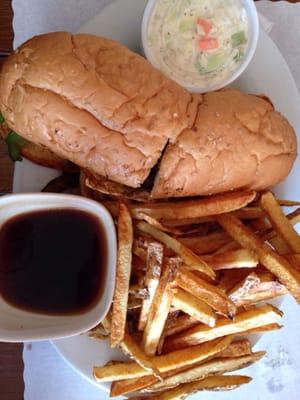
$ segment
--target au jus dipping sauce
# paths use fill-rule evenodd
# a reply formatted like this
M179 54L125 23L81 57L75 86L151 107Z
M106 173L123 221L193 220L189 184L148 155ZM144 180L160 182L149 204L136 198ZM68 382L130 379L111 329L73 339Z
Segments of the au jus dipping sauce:
M100 221L90 213L74 209L51 209L21 214L8 220L2 227L0 231L0 293L6 302L14 306L28 311L52 315L79 314L92 307L101 297L105 279L107 260L107 239Z

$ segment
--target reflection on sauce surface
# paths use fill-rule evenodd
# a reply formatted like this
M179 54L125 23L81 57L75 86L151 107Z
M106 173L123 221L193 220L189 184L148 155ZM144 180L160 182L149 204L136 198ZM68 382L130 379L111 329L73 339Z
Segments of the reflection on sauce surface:
M70 314L77 314L85 311L92 307L101 296L105 279L107 260L107 239L104 234L104 230L97 218L91 214L83 211L71 209L53 209L34 212L25 213L10 219L2 227L0 233L0 292L5 301L12 305L25 310L53 315Z

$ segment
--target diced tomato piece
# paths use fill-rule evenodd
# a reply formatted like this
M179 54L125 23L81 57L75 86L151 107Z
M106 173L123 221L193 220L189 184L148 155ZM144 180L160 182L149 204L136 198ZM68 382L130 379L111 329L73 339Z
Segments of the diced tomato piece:
M208 35L212 27L212 23L208 20L203 18L198 18L197 23L203 30L206 37Z
M198 43L199 49L204 51L207 50L211 50L216 49L219 47L218 42L219 41L215 38L204 37L204 38L199 39Z

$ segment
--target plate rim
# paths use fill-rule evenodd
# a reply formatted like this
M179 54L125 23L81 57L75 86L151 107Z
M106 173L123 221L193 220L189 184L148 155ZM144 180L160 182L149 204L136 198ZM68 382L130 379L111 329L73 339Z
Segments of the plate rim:
M61 340L51 340L50 342L56 351L62 358L73 370L90 383L98 388L103 390L108 394L110 382L108 386L106 383L98 382L84 372L77 364L72 362L64 353L63 349L60 345ZM288 74L290 80L293 84L297 93L300 106L300 97L295 80L289 67L286 61L281 52L276 44L269 36L261 26L260 29L260 34L264 37L263 40L267 40L270 44L276 48L277 52L281 59L287 74ZM105 10L110 7L112 7L115 2L119 1L125 2L125 0L113 0L112 2L103 7L103 9L83 24L81 26L77 31L77 33L83 33L89 25L96 21L103 12ZM14 191L18 189L17 186L18 186L17 182L20 178L16 171L16 166L14 172ZM101 350L102 344L100 341L99 346ZM21 170L22 166L20 165L18 169ZM103 343L106 347L105 341ZM261 36L260 36L259 40L261 40ZM297 156L300 157L300 155Z

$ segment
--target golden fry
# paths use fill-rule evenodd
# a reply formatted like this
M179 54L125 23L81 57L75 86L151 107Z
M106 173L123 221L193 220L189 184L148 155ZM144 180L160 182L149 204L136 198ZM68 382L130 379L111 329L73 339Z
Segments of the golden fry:
M172 303L175 308L182 311L201 322L211 327L214 327L216 322L216 316L212 309L204 302L198 298L192 295L186 291L182 289L178 288L175 293Z
M139 346L131 335L127 332L125 332L124 338L120 345L121 349L124 353L128 355L132 358L142 367L146 370L150 371L154 376L159 377L161 376L160 372L154 364L151 358L145 354Z
M273 273L280 281L285 286L298 302L300 302L300 273L292 267L286 259L276 253L267 245L263 243L261 239L254 234L240 221L230 214L218 216L218 221L225 230L239 243L245 248L258 254L260 263Z
M231 241L231 237L227 233L223 232L219 232L201 236L196 236L182 237L177 239L183 244L199 255L203 254L207 254L217 250L217 249Z
M215 310L222 314L231 318L235 315L236 307L231 301L226 294L215 286L208 283L204 280L191 271L190 271L183 267L181 267L176 277L176 281L177 285L188 292L206 303Z
M215 274L211 267L210 267L198 256L191 250L174 238L163 232L144 222L140 222L136 225L138 229L143 232L150 235L171 249L180 256L183 262L192 268L196 269L214 279Z
M288 254L290 255L285 255L285 257L294 268L299 272L300 272L300 254Z
M300 223L300 208L297 208L296 210L290 213L286 216L287 218L293 226L298 225L296 224ZM268 229L267 229L262 232L261 233L261 239L264 241L269 240L277 236L278 235L276 231L272 228Z
M104 340L108 338L109 334L105 329L102 324L102 322L88 332L89 336L90 337L94 339L97 339Z
M129 393L138 391L146 388L160 381L159 379L152 375L147 375L131 379L127 379L119 381L114 381L111 386L111 397L128 394ZM215 353L209 357L207 354L207 350L204 350L203 359L198 361L193 362L188 364L181 363L180 366L170 369L162 374L163 378L171 376L189 368L189 366L200 362L203 360L211 358L220 353L220 344L223 350L227 348L230 341L230 337L227 342L219 343L218 349L215 349ZM185 354L185 352L180 354L178 351L173 354L180 356ZM169 354L166 356L160 356L161 358L169 356Z
M260 204L263 209L266 213L272 225L279 235L286 243L292 252L300 253L300 237L294 229L292 225L285 215L271 192L267 192L262 195L260 200Z
M254 253L248 250L242 249L236 249L238 250L233 250L225 252L221 254L215 254L207 256L201 256L215 271L217 270L237 268L253 268L257 266L258 262L258 256Z
M148 223L149 224L162 231L168 233L175 235L179 235L183 232L179 229L177 229L174 227L169 226L165 225L159 221L145 214L141 213L140 215L141 219Z
M142 307L140 315L138 329L143 331L146 325L150 308L154 298L155 292L159 283L160 278L163 259L163 255L164 251L163 245L157 242L152 242L154 243L150 243L147 249L147 258L145 278L144 284L148 290L149 298L143 300Z
M153 364L162 374L174 370L200 362L212 357L227 348L231 341L231 337L227 337L225 338L219 339L190 348L171 352L167 354L154 357L151 358ZM108 365L101 367L94 367L94 376L97 381L115 381L152 375L150 371L146 370L136 363L132 362L124 363L120 362L112 365Z
M285 255L289 253L290 251L289 247L283 239L279 236L276 236L272 238L268 240L268 241L276 251L279 255Z
M237 315L234 321L229 321L226 319L221 319L217 322L215 327L211 328L201 325L196 326L176 336L168 338L165 343L165 351L182 348L195 345L228 335L232 335L247 331L247 330L260 327L269 324L278 322L282 315L281 311L270 305L267 305L255 308L248 311L244 311Z
M132 220L129 212L125 204L121 203L120 207L118 223L118 246L117 265L115 289L113 302L112 317L110 342L112 348L120 344L124 337L125 332L129 284L131 271L132 255L133 233Z
M148 397L152 400L182 400L191 394L200 391L219 391L232 390L242 385L250 382L252 378L245 376L241 376L235 375L231 376L227 375L225 376L219 375L221 376L216 375L200 380L190 383L183 384L173 389L161 392L157 395L146 397L141 396L131 397L131 399L138 400L146 400Z
M287 200L276 199L277 203L281 206L286 207L291 207L300 206L300 202L299 201L295 201Z
M229 297L237 307L252 305L257 303L260 301L265 301L282 295L287 294L286 288L276 280L266 281L265 282L261 280L259 275L253 272L247 276L244 280L234 287L228 294Z
M176 219L178 220L188 218L196 218L217 215L224 213L229 212L243 208L254 200L256 196L256 192L250 191L252 192L234 192L208 197L204 199L184 201L180 202L178 201L174 202L170 201L166 202L159 202L137 205L132 205L131 208L133 218L140 219L144 219L141 217L145 214L158 220L165 219Z
M215 214L210 216L200 217L195 218L173 219L169 219L163 218L161 221L165 224L171 227L179 227L187 225L191 225L209 223L217 221ZM246 207L232 212L237 218L245 220L250 220L264 217L265 215L263 211L262 211L260 207L253 207L249 206L251 207Z
M155 292L154 297L149 310L142 341L142 347L147 355L153 355L155 354L169 313L174 294L172 285L179 265L178 260L170 259L168 264L165 264L162 273L160 280Z
M243 332L237 334L236 337L241 336L243 336L251 334L260 334L272 331L281 329L282 325L277 324L279 323L270 323L272 324L267 324L260 327L249 329Z
M179 316L178 316L174 324L166 329L165 334L166 337L174 334L179 333L189 328L198 324L200 324L198 320L189 316L189 315L184 314Z
M228 270L223 270L221 276L217 285L217 288L221 290L226 293L227 293L236 285L240 282L250 273L250 269L232 269Z
M162 381L155 384L146 389L147 392L154 392L169 389L177 386L182 384L204 379L210 376L218 374L222 374L235 371L241 369L245 368L253 364L262 358L265 354L265 352L257 352L249 355L245 355L240 357L223 359L225 358L217 358L195 367L189 369L167 378Z
M243 339L232 342L225 350L224 350L220 353L219 353L217 357L220 358L228 358L239 357L252 354L251 346L249 340L247 339Z
M176 324L177 319L180 312L180 310L176 310L174 311L170 311L170 312L167 319L161 336L157 347L157 353L158 355L162 354L163 347L166 336L166 332L172 327ZM171 310L173 307L172 305Z

